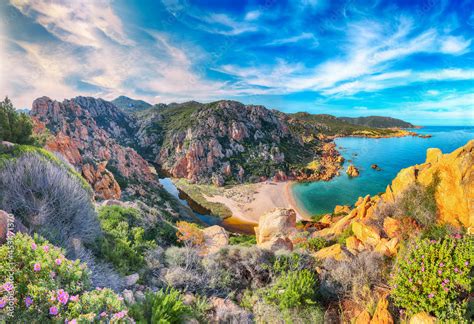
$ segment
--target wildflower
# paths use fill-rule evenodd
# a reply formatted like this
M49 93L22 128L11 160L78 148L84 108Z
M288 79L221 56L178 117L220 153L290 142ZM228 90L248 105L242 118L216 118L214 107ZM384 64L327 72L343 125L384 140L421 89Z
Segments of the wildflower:
M100 312L100 317L106 317L107 315L107 313L106 312L102 312L101 314Z
M410 283L414 281L413 280L412 278L408 278L410 279L408 280Z
M462 237L462 235L458 233L456 234L455 235L456 240L457 239L461 239Z
M67 324L77 324L77 320L76 319L74 319L72 320Z
M33 242L31 245L31 249L34 250L38 249L37 248L37 245Z
M34 266L34 271L37 272L41 270L41 266L40 263L35 263Z
M438 274L441 275L442 274L442 270L438 270Z
M429 299L430 297L430 299L434 297L434 293L430 293L428 296Z
M446 280L445 278L443 282L445 283L449 283L450 280L446 278Z
M421 269L422 272L426 271L425 270L424 265Z
M3 285L3 289L8 292L13 290L13 286L12 283L8 282Z
M454 269L455 274L456 273L460 272L459 271L459 270L456 266Z
M467 261L463 264L466 266L470 265L469 264L469 262Z
M48 253L49 251L49 247L50 246L47 245L43 246L43 248L44 252Z
M25 299L25 304L28 309L33 303L33 301L31 297L29 296L28 295Z
M3 309L6 305L6 300L4 299L0 299L0 309Z
M437 242L437 241L433 239L434 240L429 241L433 244Z
M440 284L444 287L446 283L444 282L443 282Z
M79 299L78 295L74 295L70 297L70 301L75 302L79 301Z
M439 265L440 267L444 267L444 263L442 261Z
M57 300L64 305L67 304L67 303L69 299L69 294L62 289L58 290L58 295Z
M449 290L449 289L445 287L444 290L446 292L450 291Z
M49 314L54 316L58 314L58 310L57 307L53 306L49 308Z
M423 259L426 257L423 255L420 257Z
M126 311L121 311L117 313L115 313L113 317L116 319L120 319L124 317L126 313L124 312Z

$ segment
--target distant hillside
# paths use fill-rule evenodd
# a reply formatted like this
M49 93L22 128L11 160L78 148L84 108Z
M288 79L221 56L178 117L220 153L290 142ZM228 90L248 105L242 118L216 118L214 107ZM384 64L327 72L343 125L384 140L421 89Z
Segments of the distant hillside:
M146 102L141 100L137 100L124 96L120 96L115 99L111 101L112 103L120 109L125 112L132 112L141 111L152 107L152 105Z
M377 116L370 116L366 117L358 117L354 118L350 117L339 117L339 119L352 124L362 126L382 128L390 128L394 127L403 128L412 128L415 126L408 122L398 119L389 117Z

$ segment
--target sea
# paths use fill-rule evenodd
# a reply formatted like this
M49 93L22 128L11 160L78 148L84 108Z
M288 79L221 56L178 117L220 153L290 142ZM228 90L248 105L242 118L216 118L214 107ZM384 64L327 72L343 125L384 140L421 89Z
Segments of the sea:
M401 169L424 162L426 158L426 152L428 148L439 148L444 153L449 153L464 145L470 140L474 139L474 126L427 126L420 129L412 129L418 134L431 134L431 138L412 137L384 138L377 139L371 138L348 137L335 139L335 142L339 150L346 160L339 176L329 181L298 183L292 186L292 192L299 208L308 215L317 216L332 212L336 205L353 205L360 196L371 195L384 192L387 186ZM344 172L349 164L354 164L360 171L360 176L351 178ZM372 164L378 164L380 172L371 168Z

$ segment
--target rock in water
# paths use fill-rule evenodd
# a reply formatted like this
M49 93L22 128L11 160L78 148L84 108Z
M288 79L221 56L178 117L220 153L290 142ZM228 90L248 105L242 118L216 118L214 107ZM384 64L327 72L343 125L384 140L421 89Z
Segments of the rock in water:
M377 164L373 164L372 163L371 168L377 171L381 171L381 169Z
M351 165L347 168L346 173L351 177L355 177L359 176L359 172L358 168L357 168L353 165Z

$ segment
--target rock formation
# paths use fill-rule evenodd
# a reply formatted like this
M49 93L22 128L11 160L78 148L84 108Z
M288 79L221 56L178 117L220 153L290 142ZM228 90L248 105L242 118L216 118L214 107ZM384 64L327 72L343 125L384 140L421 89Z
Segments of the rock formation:
M218 225L214 225L203 229L204 241L204 246L206 250L206 253L211 254L219 251L223 247L227 246L229 243L229 238L228 234L224 228Z
M358 168L357 168L353 165L349 165L349 166L346 171L347 175L349 175L351 177L355 177L359 176L359 172Z
M260 216L258 227L255 227L257 246L275 251L280 249L293 250L293 245L291 240L289 237L295 229L296 223L296 214L294 210L281 208L277 208L261 217Z

